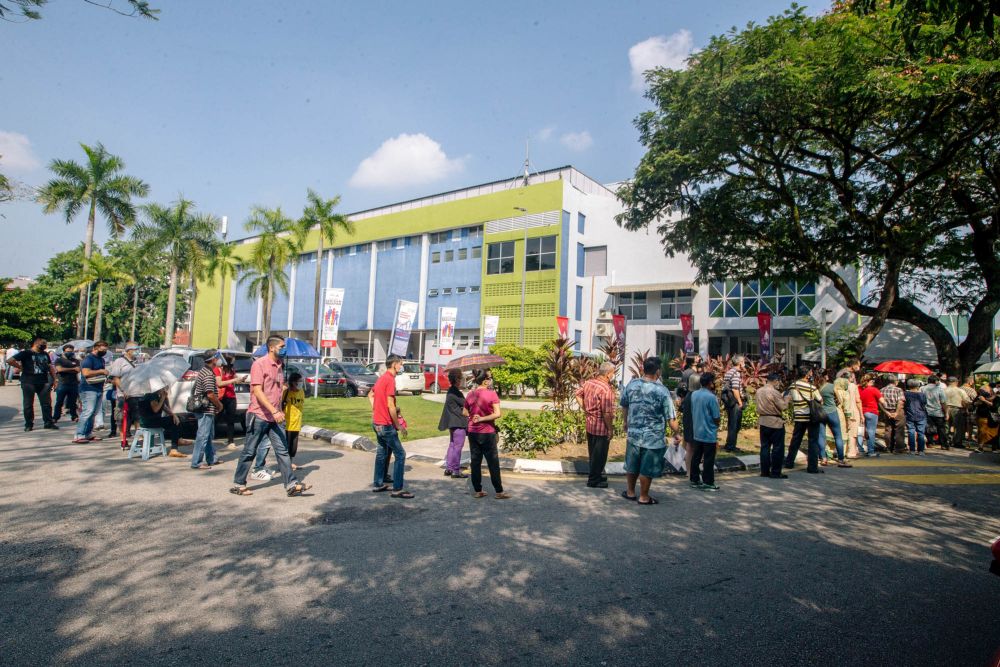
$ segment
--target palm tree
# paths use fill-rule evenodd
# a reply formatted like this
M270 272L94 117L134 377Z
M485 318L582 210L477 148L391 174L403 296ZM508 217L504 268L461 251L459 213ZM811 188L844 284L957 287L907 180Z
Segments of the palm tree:
M143 246L143 255L150 261L163 261L169 268L169 286L164 337L164 348L172 344L174 335L177 295L179 277L188 273L204 255L204 246L212 241L219 220L213 215L194 213L195 203L181 197L170 208L157 204L149 204L142 207L145 219L137 223L133 231L133 238Z
M273 296L279 290L283 293L288 293L289 286L288 281L288 275L282 270L271 273L268 269L252 262L242 264L237 285L246 285L248 296L254 299L260 298L266 301L265 297ZM269 312L266 316L262 314L262 329L264 333L263 342L270 335Z
M251 287L256 286L257 293L250 293L253 297L260 296L263 301L263 339L266 340L270 333L271 308L276 286L284 294L288 295L288 277L284 270L285 264L292 260L301 249L305 241L302 225L284 215L280 207L272 209L261 207L255 207L245 225L247 232L258 233L258 241L253 250L249 263L253 268L254 277L250 282ZM249 279L245 275L241 282Z
M84 268L86 268L93 252L93 240L98 209L108 223L109 232L112 237L118 237L135 219L135 207L132 202L132 197L145 197L150 187L142 180L124 173L125 164L120 157L109 154L101 142L93 147L80 143L88 159L84 165L71 160L53 160L48 167L57 176L40 189L37 198L45 213L53 213L61 209L68 224L85 206L89 212L84 245ZM85 319L85 294L81 292L76 334L81 337Z
M319 327L321 304L321 281L324 241L333 244L338 230L348 234L353 233L353 225L346 215L334 213L334 209L340 204L340 195L328 200L323 199L313 189L307 189L307 196L308 203L299 222L302 227L303 236L314 227L318 227L319 235L315 276L314 317L313 335L316 347L320 347L320 334Z
M217 349L222 347L224 303L225 288L227 279L234 280L240 273L242 266L242 260L235 253L235 245L227 243L223 243L215 245L214 252L208 261L207 272L207 281L210 286L214 286L217 275L221 280L218 325Z
M133 283L135 280L132 275L125 270L117 259L106 257L98 250L92 254L89 263L82 268L81 272L74 276L74 289L82 293L93 283L97 283L97 306L94 330L94 340L100 340L102 333L103 303L104 285L125 285Z

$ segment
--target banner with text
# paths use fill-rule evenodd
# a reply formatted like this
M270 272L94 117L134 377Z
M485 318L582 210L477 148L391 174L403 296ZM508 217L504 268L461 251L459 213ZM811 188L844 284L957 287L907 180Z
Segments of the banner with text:
M320 344L322 348L335 348L337 344L337 338L339 330L339 322L342 309L345 290L341 288L325 288L323 302L323 316L321 329Z
M395 323L389 353L398 355L404 358L407 356L409 340L416 318L418 306L417 302L412 302L405 300L397 300Z
M764 362L770 362L772 355L773 321L772 314L760 312L757 316L759 332L760 350L760 360Z
M499 323L499 316L493 315L485 315L483 322L483 335L482 342L484 349L488 350L489 347L496 344L497 340L497 335Z
M438 347L439 355L446 356L453 354L455 330L457 318L457 307L440 307L439 312L438 337Z
M568 339L569 335L569 322L568 317L557 316L556 321L558 337L562 339Z
M679 318L681 323L683 338L683 350L686 355L691 355L694 351L693 328L693 315L688 313L689 314L680 314Z
M622 349L622 354L624 354L624 349L626 333L626 317L623 315L613 315L612 320L615 338L618 344Z

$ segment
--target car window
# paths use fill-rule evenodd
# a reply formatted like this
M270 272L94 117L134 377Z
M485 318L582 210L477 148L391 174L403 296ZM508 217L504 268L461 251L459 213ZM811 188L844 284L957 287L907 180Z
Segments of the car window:
M368 369L360 364L342 364L341 366L346 373L354 375L368 374Z
M233 364L234 371L237 373L247 373L251 370L253 359L249 357L236 357Z
M403 372L408 373L422 373L420 366L417 364L403 364Z

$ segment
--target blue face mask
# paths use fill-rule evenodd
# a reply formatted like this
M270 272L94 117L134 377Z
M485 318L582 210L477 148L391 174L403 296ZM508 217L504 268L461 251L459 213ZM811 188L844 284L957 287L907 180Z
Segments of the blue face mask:
M282 359L286 357L287 353L287 349L284 347L277 349L277 356Z

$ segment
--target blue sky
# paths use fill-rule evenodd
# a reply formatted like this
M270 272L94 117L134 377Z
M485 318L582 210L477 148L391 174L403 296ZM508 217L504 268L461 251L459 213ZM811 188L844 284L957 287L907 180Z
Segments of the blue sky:
M411 3L395 2L204 2L200 0L153 0L163 10L159 22L124 18L76 0L52 0L43 20L21 24L0 23L0 40L7 64L0 76L0 171L34 186L48 179L45 165L53 158L83 159L77 142L102 142L151 186L150 201L169 202L182 193L208 212L227 216L237 237L252 205L279 206L296 217L301 211L307 186L342 198L342 210L348 212L515 175L520 171L526 138L531 138L532 164L537 171L570 163L604 183L628 178L642 154L631 120L647 106L633 71L647 64L679 62L683 54L706 43L711 36L782 11L790 2L772 0L687 2L640 1L604 2ZM84 237L84 217L69 225L31 203L1 205L0 275L37 274L52 254L73 247ZM98 241L108 236L99 220Z

